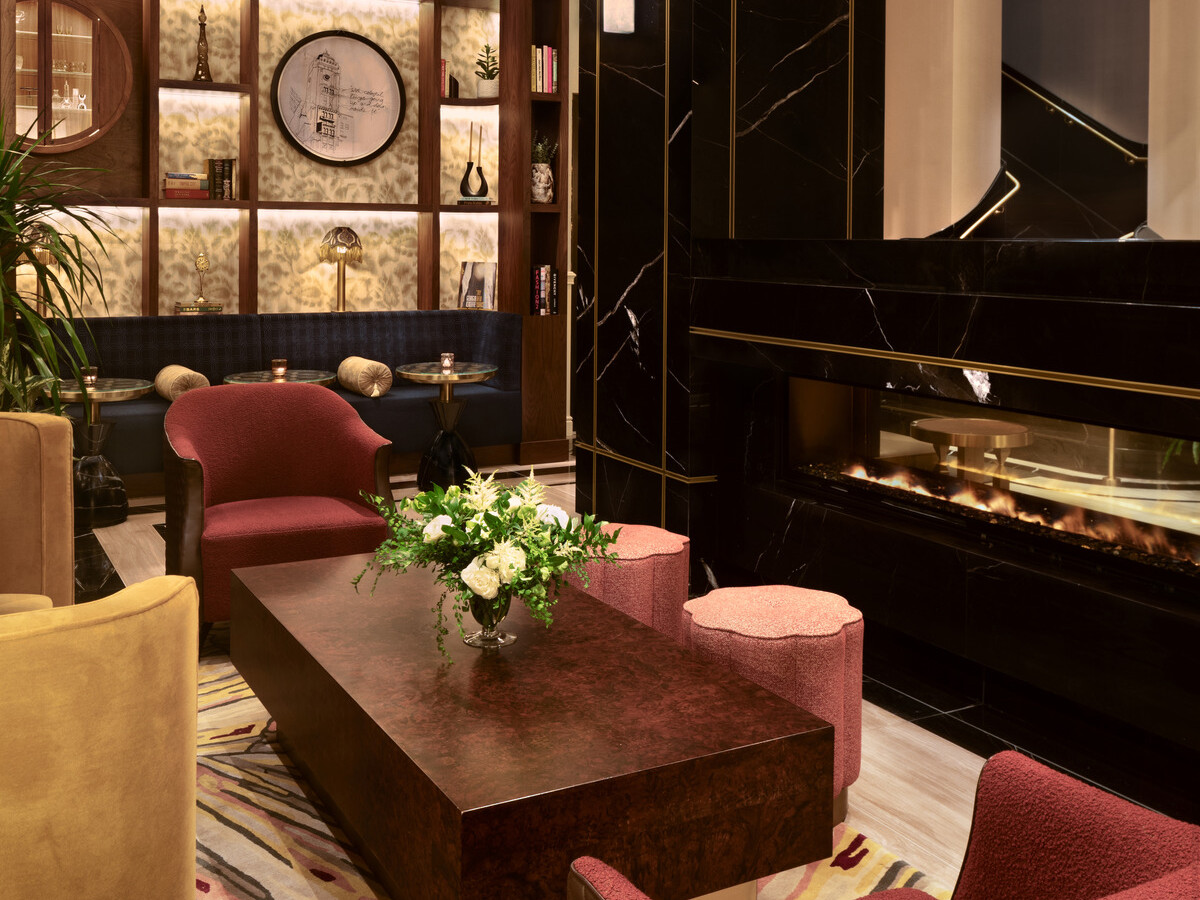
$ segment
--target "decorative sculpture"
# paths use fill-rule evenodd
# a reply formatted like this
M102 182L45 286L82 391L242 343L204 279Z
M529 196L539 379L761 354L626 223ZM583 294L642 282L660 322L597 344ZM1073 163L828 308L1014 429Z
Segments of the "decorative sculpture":
M201 5L198 21L199 25L199 33L197 45L197 64L192 80L200 82L213 82L209 68L208 57L208 44L206 34L206 16L203 5Z
M486 198L488 193L488 186L480 165L475 164L472 158L474 149L474 131L475 123L471 122L470 129L468 159L465 172L460 183L460 195L465 198ZM480 187L474 191L470 187L470 176L473 168L478 176ZM479 156L482 156L482 139L483 126L480 126Z
M210 261L203 249L197 256L194 264L199 276L199 285L195 304L203 304L207 302L203 296L203 286L205 274L210 270Z

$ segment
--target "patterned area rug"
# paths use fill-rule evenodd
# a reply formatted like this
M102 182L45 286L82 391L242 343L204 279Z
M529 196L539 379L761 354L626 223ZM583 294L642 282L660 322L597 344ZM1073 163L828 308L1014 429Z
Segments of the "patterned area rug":
M950 900L951 892L876 842L850 827L840 823L834 830L834 855L827 859L758 880L758 900L846 900L893 888L917 888L940 900Z
M387 895L322 803L307 787L276 738L274 722L229 661L227 634L215 628L200 663L197 793L197 860L196 897L205 900L387 900ZM951 893L864 835L842 825L836 828L834 857L760 880L759 900L850 900L887 887L919 887L941 900L948 900Z

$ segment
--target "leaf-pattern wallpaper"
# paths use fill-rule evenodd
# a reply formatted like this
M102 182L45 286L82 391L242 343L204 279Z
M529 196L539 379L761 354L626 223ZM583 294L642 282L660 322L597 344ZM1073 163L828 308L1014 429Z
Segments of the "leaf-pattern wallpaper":
M258 310L263 313L332 311L336 304L336 265L319 260L318 252L323 236L333 226L348 226L356 231L364 247L363 261L346 266L346 307L350 311L408 309L417 309L417 213L406 212L262 210L259 217Z
M443 309L457 308L461 262L466 261L496 262L498 255L498 217L493 214L467 213L444 213L441 217L441 240L439 274L439 307Z
M417 203L418 166L418 106L419 4L410 0L351 0L333 6L321 0L262 0L259 9L259 82L258 86L259 142L258 174L260 202L295 201L369 203ZM346 30L370 39L389 54L401 74L406 96L406 111L401 129L391 146L375 159L355 166L332 166L316 162L297 151L282 134L273 116L270 89L275 69L287 51L299 40L314 33L335 29Z
M160 95L160 139L159 160L160 172L204 172L206 158L237 158L239 143L239 97L233 94L204 94L179 90L161 90Z
M191 80L195 72L198 58L199 14L202 4L206 15L206 38L208 45L209 71L215 83L238 83L240 79L240 2L231 0L160 0L160 78L164 80Z
M447 71L460 82L460 97L465 99L477 97L478 78L475 74L475 63L484 44L488 43L495 49L500 69L500 78L504 77L504 60L499 58L498 52L499 38L499 13L471 8L443 5L441 25L441 58L446 59Z
M209 270L204 275L203 296L205 300L223 303L225 313L238 313L239 274L239 211L227 209L164 209L160 210L159 226L158 315L173 315L175 303L187 303L196 299L200 288L199 277L195 267L196 257L203 252L209 259Z

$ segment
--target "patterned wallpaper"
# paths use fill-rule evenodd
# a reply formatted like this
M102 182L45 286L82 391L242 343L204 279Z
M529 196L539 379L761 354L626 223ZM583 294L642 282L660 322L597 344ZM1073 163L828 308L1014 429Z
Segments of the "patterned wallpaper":
M199 28L198 17L202 5L206 16L206 38L208 45L209 70L214 82L235 83L240 82L240 2L232 0L160 0L160 78L166 80L176 79L191 80L197 66Z
M499 33L499 13L495 12L447 5L442 6L441 48L441 57L446 60L447 71L460 81L460 98L476 98L479 78L475 75L475 62L484 44L488 43L495 49L498 57ZM501 78L503 78L504 60L499 60Z
M160 94L160 138L159 161L160 172L204 172L206 158L238 158L240 98L232 94L202 94L179 90L162 90Z
M349 226L357 232L364 248L363 262L346 265L346 307L350 311L405 309L417 309L417 214L404 212L262 210L259 216L258 306L262 313L332 311L336 304L336 265L319 260L318 252L323 236L333 226Z
M85 316L126 315L140 315L142 286L143 213L141 209L126 207L93 207L88 210L101 220L111 231L97 223L93 224L100 241L95 240L72 219L53 216L50 221L63 233L77 235L94 268L99 272L104 292L104 300L93 290L84 293L83 309ZM38 287L30 269L18 267L16 289L32 297Z
M351 0L333 7L320 0L264 0L260 3L258 111L259 117L259 201L302 201L325 202L333 198L343 202L417 203L418 164L418 101L419 3L407 0ZM406 112L399 134L390 147L374 160L354 166L323 165L299 153L280 132L272 110L270 88L275 69L286 52L299 40L314 33L335 29L347 30L372 40L388 53L400 72L406 95Z
M498 220L496 215L473 213L446 213L441 216L442 228L439 273L439 309L457 308L461 262L466 261L496 262L498 255Z
M225 313L238 313L239 271L239 211L224 209L161 209L159 221L158 311L160 315L174 315L174 304L194 301L200 289L200 282L195 266L196 257L202 252L209 258L209 270L203 278L203 298L209 301L223 303Z

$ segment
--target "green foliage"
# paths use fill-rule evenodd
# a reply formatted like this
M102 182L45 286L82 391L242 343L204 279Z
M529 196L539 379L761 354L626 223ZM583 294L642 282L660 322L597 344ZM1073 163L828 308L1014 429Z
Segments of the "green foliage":
M460 636L464 634L463 613L469 611L472 600L490 600L493 612L501 614L511 600L520 598L534 619L549 627L562 579L571 572L587 583L586 564L593 559L616 559L610 547L620 531L609 533L591 515L572 521L561 508L544 503L544 487L530 476L511 489L473 472L464 487L452 486L444 491L438 486L396 503L374 496L367 497L387 523L389 537L378 547L371 563L354 580L356 587L369 570L375 569L375 584L384 572L434 566L442 591L431 611L435 614L435 630L439 651L448 658L444 642L448 631L445 604L448 599ZM479 592L464 582L464 571L473 565L481 572L478 581L468 575ZM493 598L486 597L487 587L496 592Z
M499 73L498 59L495 49L489 43L485 43L477 58L476 64L477 70L475 74L482 80L493 80L497 78Z
M90 236L104 253L100 233L113 234L108 225L91 210L77 206L82 202L78 180L97 171L43 160L30 152L46 140L48 132L25 146L23 136L15 136L0 148L0 411L30 411L44 407L60 415L63 410L57 387L60 370L64 369L80 379L80 367L88 364L76 329L84 314L82 304L89 294L105 303L102 278L96 254L79 240L82 233ZM38 286L33 294L17 290L17 266L26 267ZM0 111L0 134L5 133L5 119ZM50 327L55 320L61 323L60 330Z
M531 147L531 159L532 163L551 163L558 151L558 143L548 136L543 136L535 132Z

